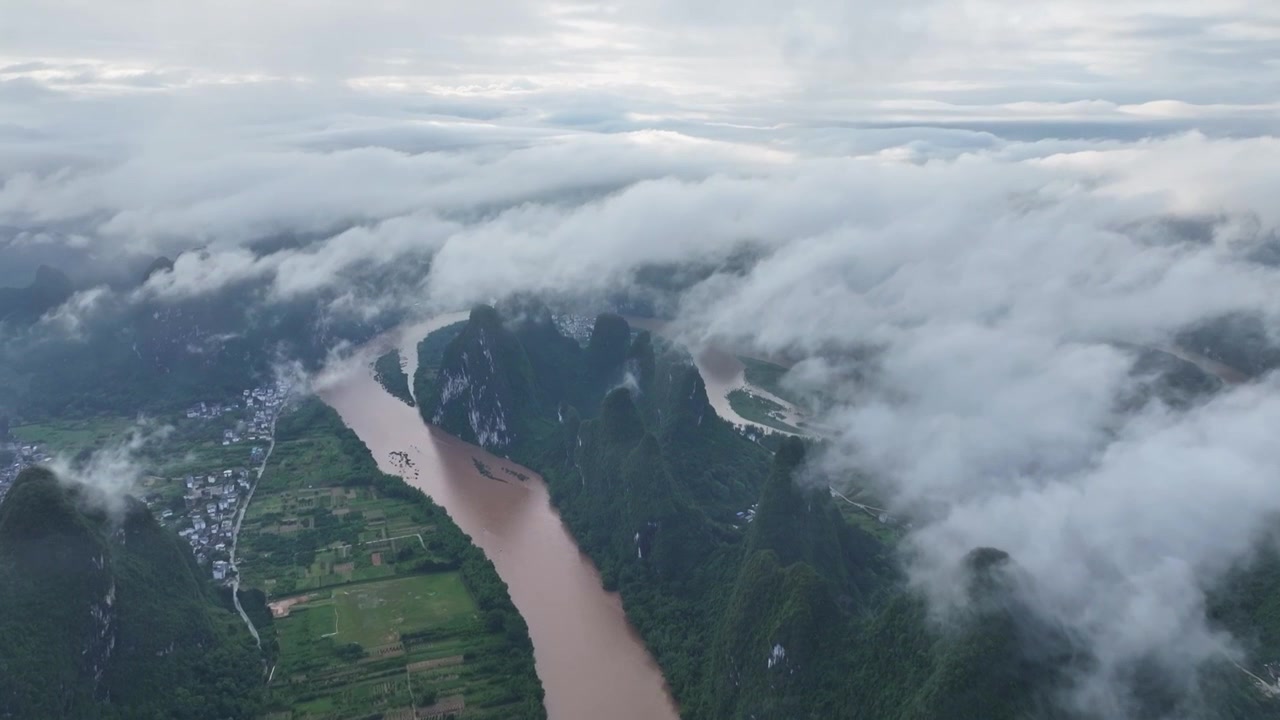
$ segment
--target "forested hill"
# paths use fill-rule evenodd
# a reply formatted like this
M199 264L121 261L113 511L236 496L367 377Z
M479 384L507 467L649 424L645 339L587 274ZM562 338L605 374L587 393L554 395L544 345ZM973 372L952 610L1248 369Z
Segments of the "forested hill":
M71 296L73 289L71 280L63 273L46 265L42 265L37 268L34 279L29 285L21 287L8 287L0 288L0 328L5 325L24 326L34 322L47 312L62 304Z
M508 321L493 308L481 307L464 327L420 344L418 399L425 419L529 465L543 474L565 522L601 571L606 586L620 590L628 615L664 670L685 718L779 720L846 718L873 720L1084 720L1063 699L1075 680L1099 664L1085 645L1019 602L1017 557L999 549L973 548L960 583L970 602L941 622L904 582L896 549L851 523L838 511L809 457L815 450L796 438L776 443L772 454L714 414L701 378L686 354L630 327L617 315L600 315L586 347L560 334L545 309L524 307ZM1171 686L1161 680L1158 657L1118 672L1129 718L1280 718L1280 704L1261 693L1243 673L1226 663L1205 670L1197 687ZM1267 625L1280 582L1280 560L1232 579L1232 589L1210 611L1243 637ZM1279 632L1267 632L1252 648L1254 658L1276 651Z
M326 297L281 301L272 299L269 286L264 280L246 280L218 290L177 298L156 297L143 292L103 293L93 305L92 313L74 323L76 331L68 334L59 323L30 324L71 295L70 282L58 271L44 268L31 288L0 289L0 317L25 318L25 324L0 323L0 414L31 421L49 417L172 412L201 401L222 399L269 380L278 365L296 361L309 370L318 369L332 348L345 342L360 344L399 321L398 310L368 318L330 313ZM152 284L164 284L174 264L161 257L147 269L145 278Z
M0 718L83 718L87 719L250 718L259 711L262 663L251 636L233 613L217 605L185 543L160 525L142 503L127 497L117 509L87 486L63 482L43 468L25 470L0 506Z

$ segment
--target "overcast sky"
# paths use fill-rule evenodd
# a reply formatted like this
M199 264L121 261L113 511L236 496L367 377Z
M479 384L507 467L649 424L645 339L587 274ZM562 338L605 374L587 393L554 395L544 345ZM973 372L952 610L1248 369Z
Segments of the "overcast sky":
M55 262L87 284L122 262L191 250L137 294L179 298L252 277L289 300L343 284L352 270L423 268L419 281L342 301L346 309L388 305L451 310L515 291L591 294L619 287L644 263L716 261L749 247L761 261L745 276L716 275L681 298L679 320L693 338L804 357L792 380L841 399L825 419L837 433L825 466L839 477L870 477L895 512L931 511L909 540L915 581L943 606L960 556L979 544L1006 548L1034 582L1034 605L1093 642L1101 664L1072 697L1103 717L1124 717L1128 664L1157 657L1189 687L1199 664L1236 651L1203 617L1203 595L1228 569L1248 560L1280 514L1280 390L1271 376L1186 409L1153 404L1133 414L1116 401L1134 389L1132 343L1163 347L1183 328L1228 313L1252 313L1274 334L1280 313L1280 271L1255 259L1279 251L1280 4L1258 0L1022 0L529 2L293 1L0 0L0 284L25 283L37 262ZM246 243L282 233L310 242L260 257ZM84 292L63 311L91 318L101 290ZM872 369L854 361L870 346L879 353Z
M1154 125L1191 119L1223 130L1272 126L1280 84L1275 48L1280 39L1280 6L1255 0L1055 0L1033 3L1010 0L904 0L894 3L829 0L770 1L666 0L651 2L531 2L527 0L474 0L465 3L325 0L298 2L124 0L107 4L62 0L4 0L0 39L0 75L12 122L21 125L21 99L33 99L43 87L90 95L118 91L144 92L227 84L294 85L294 91L332 93L354 88L379 101L510 116L548 127L631 128L657 124L691 126L710 133L716 125L838 127L853 124L918 122L991 126L1017 121L1037 123L1041 135L1062 134L1072 124Z

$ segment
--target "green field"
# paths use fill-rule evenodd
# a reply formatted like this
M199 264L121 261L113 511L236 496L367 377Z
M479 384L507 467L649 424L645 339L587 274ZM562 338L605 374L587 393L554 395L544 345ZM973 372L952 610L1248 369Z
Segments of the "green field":
M313 400L297 415L282 416L275 448L246 515L241 534L239 567L244 585L264 589L278 616L260 630L274 662L267 719L274 720L342 720L371 717L400 718L464 711L467 718L544 718L526 630L491 567L438 507L410 491L401 481L377 474L367 450L338 421L332 411Z
M371 582L288 598L283 602L300 601L288 608L288 614L275 622L285 660L281 664L282 670L314 669L314 652L319 645L327 656L333 647L355 643L368 653L400 644L405 636L429 631L440 638L450 634L465 634L483 630L478 609L457 572L442 572ZM304 659L300 667L292 661Z
M337 621L336 640L341 643L355 642L367 649L398 641L400 633L431 628L445 628L478 624L477 610L456 571L428 575L414 576L355 586L332 591Z
M132 418L109 416L100 416L89 418L64 420L18 425L11 428L11 434L21 442L40 445L52 455L60 454L73 456L84 450L92 450L126 439L135 422Z
M443 703L467 708L469 715L485 716L484 704L502 705L506 692L501 675L492 672L504 646L502 636L488 631L458 572L446 572L380 581L314 593L274 623L282 655L272 683L277 692L294 697L289 710L274 716L301 719L363 717L362 713L391 713ZM489 717L507 717L499 712Z
M344 484L354 471L336 439L325 435L279 440L246 515L241 535L242 556L239 565L244 581L278 596L416 572L426 563L442 563L445 559L430 547L436 523L420 506L386 499L372 486Z
M848 504L836 498L835 503L842 515L850 524L871 534L884 543L891 545L896 544L902 537L903 531L899 525L882 523L866 511Z
M748 357L739 356L738 360L743 363L745 381L751 385L762 389L779 398L788 402L797 407L805 407L804 399L789 389L783 386L783 377L789 372L788 368L768 362Z
M737 389L730 392L728 396L731 408L740 416L753 422L790 433L801 434L802 430L779 419L774 413L782 413L786 409L774 401L742 389Z
M232 417L194 420L176 415L152 418L144 425L134 418L115 416L100 416L17 425L10 429L19 442L38 444L52 456L74 457L82 453L118 446L127 442L136 428L147 440L131 452L132 457L143 464L147 475L176 480L188 474L205 474L216 470L248 467L253 445L265 446L265 442L244 442L225 446L221 445L222 429L235 425ZM162 483L146 482L144 492L157 492L169 499L181 496L185 490L181 483Z
M444 558L430 547L436 523L417 505L387 500L374 487L346 484L355 471L335 437L321 435L279 440L245 517L241 537L242 557L239 565L244 581L277 596L416 572L426 563L442 563Z

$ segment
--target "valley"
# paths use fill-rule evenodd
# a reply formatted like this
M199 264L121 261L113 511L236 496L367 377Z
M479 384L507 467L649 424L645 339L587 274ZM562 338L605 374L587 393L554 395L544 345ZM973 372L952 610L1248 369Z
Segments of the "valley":
M1280 115L1276 111L1280 3L1260 0L865 2L243 2L0 2L0 720L1280 720L1280 209Z
M1000 718L1028 717L1091 660L1079 645L1021 607L1010 584L1017 571L1016 556L994 548L972 548L957 584L975 611L942 633L928 619L925 601L902 578L895 547L910 525L867 497L847 495L824 483L854 484L855 478L825 478L804 460L819 440L763 434L756 424L724 420L715 404L749 388L756 397L779 397L746 384L747 363L722 353L709 363L605 313L585 339L565 336L547 311L528 305L507 309L520 319L506 323L495 308L477 307L461 330L453 323L419 343L420 359L413 377L415 408L395 400L397 421L357 418L366 391L327 399L372 443L411 424L413 414L485 446L489 454L443 461L473 475L471 482L432 487L437 493L519 493L523 488L505 479L511 458L537 470L575 545L591 559L605 588L618 591L627 615L661 668L684 718ZM1268 697L1229 664L1217 664L1205 672L1215 705L1251 717L1265 710ZM1172 687L1144 691L1141 703L1194 702ZM484 539L508 532L514 518L498 516L480 523ZM754 360L750 371L777 389L782 368ZM441 447L472 447L431 427L436 454ZM1202 384L1193 376L1156 390L1196 392ZM403 463L406 452L387 447L387 455L417 478L418 465ZM1020 655L1030 633L1044 654L1029 659ZM548 689L548 708L557 689L540 658L539 671ZM536 649L541 653L538 615L528 614ZM699 371L720 368L713 386ZM513 596L523 611L517 580L512 580ZM518 570L496 561L503 577Z
M275 451L260 480L241 532L240 580L257 597L257 620L269 662L266 718L273 720L328 720L372 716L409 719L455 712L478 718L541 718L544 714L524 623L508 602L504 588L490 565L444 512L430 500L378 470L364 446L329 408L310 398L282 418Z
M708 347L695 354L606 312L593 322L549 316L533 305L511 323L492 307L447 314L385 333L314 377L315 398L300 393L286 410L287 385L272 384L146 420L101 415L14 425L10 433L30 457L92 458L128 432L137 459L148 468L137 490L161 523L188 540L204 582L220 582L219 603L251 634L262 660L263 688L245 703L262 720L341 720L430 717L714 720L723 717L908 719L901 701L931 682L986 684L1013 676L1027 689L995 717L1012 717L1061 682L1057 667L1010 665L1022 618L1015 609L976 616L957 636L934 637L919 599L903 586L894 555L909 526L849 478L822 478L822 488L797 485L807 451L826 441L783 381L785 366ZM1181 379L1157 392L1204 392L1200 372L1229 384L1228 372L1207 357L1152 353L1156 367ZM1004 553L974 550L973 580L1004 572ZM1249 713L1259 699L1225 676L1216 691ZM987 718L983 691L957 717ZM1253 606L1235 604L1220 611L1245 626ZM917 655L883 662L886 647L916 647ZM1251 682L1269 672L1254 662L1234 672Z
M345 720L377 716L410 719L455 712L478 718L545 718L525 625L487 560L432 501L378 471L365 448L326 406L301 396L286 410L287 386L275 385L245 392L242 397L207 400L181 412L140 421L113 416L48 421L11 428L17 442L26 444L33 459L55 456L72 463L86 461L89 475L137 463L146 470L135 489L163 530L190 547L192 567L223 607L222 631L255 644L265 662L245 656L209 675L210 683L245 671L266 681L263 694L246 697L234 716L302 720ZM233 607L242 620L228 625Z
M606 717L622 720L658 720L678 717L660 672L624 615L618 596L603 590L599 574L566 531L549 500L547 488L539 475L424 424L415 409L382 390L365 363L352 363L320 382L319 394L366 443L384 471L397 474L439 503L490 559L509 588L514 605L528 624L538 675L545 690L547 714L558 720L590 720ZM457 319L447 317L426 327L451 325ZM498 480L483 476L477 464L483 465Z

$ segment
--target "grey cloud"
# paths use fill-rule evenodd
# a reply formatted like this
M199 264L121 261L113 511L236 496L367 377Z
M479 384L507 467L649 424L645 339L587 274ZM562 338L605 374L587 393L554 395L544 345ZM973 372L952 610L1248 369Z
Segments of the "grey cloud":
M171 433L174 428L140 417L127 435L116 442L93 451L83 458L57 457L49 465L61 480L82 483L96 492L84 497L87 502L100 503L107 512L117 516L124 511L126 498L133 494L146 469L139 453L161 441Z
M1072 699L1107 717L1124 714L1117 674L1136 657L1163 656L1181 679L1200 663L1235 651L1204 619L1203 595L1228 568L1246 561L1279 506L1268 486L1280 465L1263 432L1280 421L1274 377L1180 410L1152 402L1135 416L1116 401L1132 389L1130 344L1165 345L1185 326L1229 312L1255 312L1274 333L1280 313L1279 270L1251 262L1279 229L1275 83L1264 62L1278 11L1244 0L1045 3L1033 16L1010 0L968 3L836 3L474 4L447 14L438 6L320 4L301 17L291 8L196 3L159 10L149 26L126 9L90 8L73 19L60 1L6 9L0 41L11 54L0 87L0 221L7 275L61 251L94 260L186 251L132 295L139 300L179 299L249 283L270 303L321 296L331 314L376 316L390 308L450 309L516 292L593 298L630 285L638 268L667 263L718 263L749 250L746 267L715 274L676 297L677 325L691 340L801 359L787 381L826 400L821 422L834 439L823 469L832 478L872 481L895 511L914 519L912 579L943 609L953 602L947 581L963 553L980 544L1006 548L1027 573L1029 604L1090 640L1101 665L1080 680ZM45 321L72 329L117 297L88 290Z

